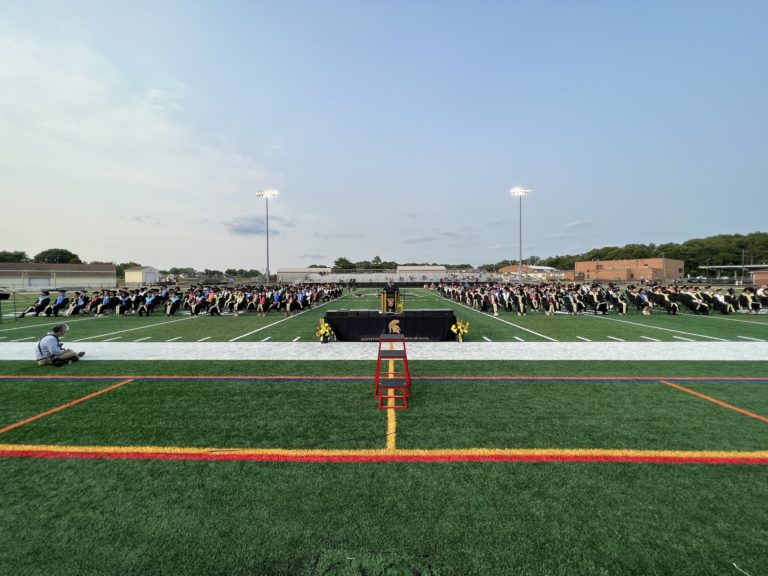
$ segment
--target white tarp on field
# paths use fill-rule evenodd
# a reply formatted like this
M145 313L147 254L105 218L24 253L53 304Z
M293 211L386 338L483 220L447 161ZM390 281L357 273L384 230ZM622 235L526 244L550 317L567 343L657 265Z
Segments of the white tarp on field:
M596 360L625 361L663 360L676 361L768 361L768 342L570 342L502 342L466 343L445 342L441 343L407 343L408 360ZM237 342L153 343L83 342L70 344L73 349L86 352L85 360L323 360L376 360L378 343L359 343L339 342L324 344L317 342ZM0 343L0 360L34 360L35 342Z

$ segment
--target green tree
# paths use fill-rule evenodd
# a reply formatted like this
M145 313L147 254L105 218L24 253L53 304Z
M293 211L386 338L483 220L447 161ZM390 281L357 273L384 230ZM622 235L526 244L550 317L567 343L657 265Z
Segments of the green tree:
M30 258L28 256L25 251L0 251L0 262L8 262L19 263L30 262Z
M37 263L62 264L75 264L82 263L82 260L75 254L65 249L52 248L41 252L34 257L34 262Z
M334 263L333 268L345 270L355 269L356 265L345 257L341 257L336 259Z
M141 265L132 261L127 262L121 263L116 266L116 272L118 277L121 277L127 269L137 267Z

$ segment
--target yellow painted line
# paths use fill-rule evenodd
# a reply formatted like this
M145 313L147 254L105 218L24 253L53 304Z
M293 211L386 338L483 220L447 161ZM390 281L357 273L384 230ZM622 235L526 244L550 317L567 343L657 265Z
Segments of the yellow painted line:
M386 455L390 452L385 449L292 449L270 448L226 448L204 447L150 446L119 446L19 444L0 444L0 452L56 452L61 453L72 452L98 454L105 453L190 454L213 454L309 456L349 456ZM756 451L650 450L626 449L558 449L515 448L509 449L485 448L467 448L463 449L397 449L398 455L409 456L592 456L608 456L678 458L768 458L768 450Z
M396 414L397 410L394 408L396 400L393 398L388 398L387 423L387 441L386 445L388 451L396 451L396 446L397 417ZM388 378L394 378L394 360L388 360ZM394 348L392 344L390 344L390 349Z
M81 403L134 381L134 379L128 379L114 384L90 394L57 407L20 421L0 429L0 434L2 434L63 410Z

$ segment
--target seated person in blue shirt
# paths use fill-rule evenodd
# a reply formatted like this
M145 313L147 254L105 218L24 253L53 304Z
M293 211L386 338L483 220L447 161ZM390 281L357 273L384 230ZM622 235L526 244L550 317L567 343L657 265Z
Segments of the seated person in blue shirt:
M78 360L85 355L85 352L76 352L70 349L65 349L60 339L69 329L67 324L56 324L47 335L40 339L36 348L36 361L39 366L52 365L57 367Z

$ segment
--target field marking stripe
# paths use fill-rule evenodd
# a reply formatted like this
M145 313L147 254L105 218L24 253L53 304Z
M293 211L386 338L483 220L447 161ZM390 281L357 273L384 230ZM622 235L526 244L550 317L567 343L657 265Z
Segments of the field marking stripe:
M534 331L523 327L498 317L491 316L481 311L468 306L460 302L458 302L445 298L442 299L446 301L458 305L462 307L480 314L492 320L496 320L504 323L524 331L553 342L557 342L557 340Z
M0 429L0 434L2 434L33 422L86 401L100 395L125 385L134 381L136 379L130 378L104 388L78 399L69 402L31 417L12 424Z
M734 318L727 318L714 316L707 314L709 315L690 315L687 317L692 317L705 319L716 320L721 320L729 322L735 322L746 323L763 326L766 326L766 323L757 321L746 320Z
M661 380L660 382L665 385L679 390L703 399L718 405L764 422L768 423L768 418L741 408L735 406L712 397L698 392L694 390L666 380Z
M739 338L751 341L763 342L766 341L761 339L749 337L743 336L737 336L737 338Z
M22 327L6 328L0 329L0 332L6 332L16 330L28 329L35 328L43 328L49 325L47 322L36 323L36 324L21 326ZM88 321L92 321L97 319L95 317L91 317L72 320L67 319L70 317L64 317L67 318L66 323L69 324L77 322Z
M100 338L106 336L110 336L123 333L137 330L141 330L153 327L160 326L164 326L171 323L187 321L196 317L190 315L189 317L147 325L126 329L104 334L96 335L88 337L81 338L77 340L73 340L72 342L81 342L93 339L94 338Z
M228 340L228 342L235 342L241 339L276 325L295 318L303 314L307 313L343 299L349 296L351 294L348 294L341 297L307 309L272 323L264 326L242 335Z
M642 338L651 341L656 342L660 342L660 340L646 336L641 335L640 338Z
M425 450L413 449L391 451L384 449L353 450L309 449L233 449L137 446L79 446L0 444L0 457L22 457L76 459L88 458L97 459L212 460L240 460L296 462L530 462L570 462L684 464L751 464L768 465L768 451L678 451L656 450L588 449L429 449Z
M388 398L387 402L387 436L386 447L388 451L396 451L396 446L397 420L395 405L396 400L393 398ZM389 359L388 362L388 373L387 377L390 379L394 378L394 360ZM390 344L390 349L394 348L394 344Z
M701 382L768 382L768 377L750 376L604 376L544 376L522 375L495 375L483 376L461 375L419 375L420 380L438 381L442 380L495 381L518 381L525 380L549 382L571 381L588 382L658 382L662 380ZM312 376L298 375L210 375L204 376L188 375L81 375L77 376L67 375L10 375L0 374L0 380L108 380L117 380L129 378L144 380L290 380L370 380L370 375L316 375Z
M614 318L603 315L601 316L585 315L587 317L618 322L650 329L661 330L681 334L700 337L718 341L727 342L728 340L711 336L704 335L678 330L656 326Z

